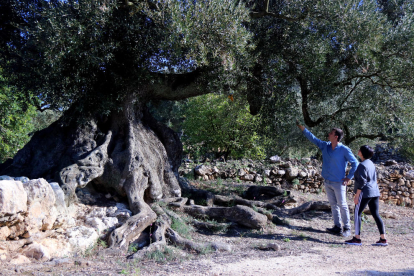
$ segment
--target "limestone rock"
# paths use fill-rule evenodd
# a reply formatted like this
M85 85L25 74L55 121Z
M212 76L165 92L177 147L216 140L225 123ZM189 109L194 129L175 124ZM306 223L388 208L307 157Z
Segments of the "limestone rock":
M286 179L288 180L292 180L298 176L299 172L297 167L291 167L286 170Z
M246 175L246 171L243 169L238 169L237 174L239 177L242 177Z
M58 214L55 204L56 201L55 194L51 186L46 180L42 179L35 179L29 181L23 185L25 190L27 194L27 200L28 212L27 216L25 220L25 224L28 231L34 233L40 230L47 230L52 229L55 221L56 221Z
M275 156L270 157L270 162L273 163L278 163L282 160L281 159L279 156L275 155Z
M262 182L263 180L263 178L258 174L256 174L254 178L254 181L257 182Z
M246 181L253 181L255 177L255 175L251 174L248 174L241 176L240 179Z
M87 216L90 217L94 217L101 218L106 217L107 212L107 208L105 207L100 207L96 208L92 208Z
M27 212L27 194L23 187L23 185L20 181L8 180L2 180L0 183L0 218L5 214L16 214L22 212Z
M404 173L406 174L404 175L406 179L410 180L414 180L414 170L410 170Z
M11 233L9 227L5 226L3 227L1 227L0 230L0 241L4 241L9 237Z
M55 206L57 210L60 214L66 214L67 212L64 193L63 191L57 182L51 182L49 184L53 190L55 197Z
M31 263L30 259L25 256L21 255L19 255L17 256L10 261L11 264L16 264L16 265L20 264L24 264Z
M204 176L209 174L211 173L211 169L208 167L204 165L200 165L196 167L195 166L194 172L195 170L196 175Z
M60 258L64 257L69 256L72 254L72 247L67 239L63 236L64 237L54 238L46 238L38 242L44 247L52 258Z
M84 252L95 244L99 237L96 231L92 228L91 228L84 226L77 226L67 230L66 235L73 251L78 252Z
M14 179L15 181L19 181L23 183L25 183L29 181L29 178L28 178L24 176L20 177L15 177Z
M42 245L37 243L36 241L25 248L23 249L22 254L27 257L42 261L46 261L50 259L50 255L48 249Z

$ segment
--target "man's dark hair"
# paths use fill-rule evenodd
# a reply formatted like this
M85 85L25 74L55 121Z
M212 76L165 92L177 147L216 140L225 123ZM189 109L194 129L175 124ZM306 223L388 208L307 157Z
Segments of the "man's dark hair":
M342 130L338 128L333 128L332 130L336 131L335 132L335 136L338 136L337 140L339 141L337 142L340 142L344 135Z
M365 159L369 159L374 155L374 151L371 147L367 145L364 145L360 147L360 150L362 155Z

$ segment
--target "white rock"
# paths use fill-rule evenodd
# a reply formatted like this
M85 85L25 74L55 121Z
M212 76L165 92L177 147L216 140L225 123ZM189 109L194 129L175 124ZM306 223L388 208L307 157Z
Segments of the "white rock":
M25 224L27 228L27 231L34 232L41 230L48 230L52 228L56 219L58 215L58 212L55 206L56 199L55 194L50 184L44 179L41 178L28 181L28 182L23 184L24 189L27 194L27 200L28 212L27 216L25 220Z
M404 174L406 175L404 175L406 179L413 180L414 180L414 170L409 170L409 171Z
M196 166L194 170L197 175L204 176L210 174L211 174L211 169L208 167L204 165L200 165Z
M286 178L289 180L291 180L297 177L299 173L298 170L299 169L295 167L291 167L286 170Z
M95 208L92 208L87 216L90 217L97 217L101 218L106 217L107 212L107 208L105 207L99 207Z
M114 217L106 217L102 219L102 221L105 225L107 229L111 228L117 225L118 223L118 218Z
M103 223L102 219L101 219L97 217L88 217L87 219L86 217L85 223L90 226L96 229L98 233L99 234L100 234L106 229L106 225Z
M270 162L273 163L277 163L281 161L281 158L279 156L275 155L275 156L270 157Z
M19 181L23 183L25 183L29 181L29 178L23 176L21 177L15 177L14 179L15 181Z
M57 182L52 182L48 184L52 187L52 188L55 195L55 206L57 210L60 214L67 214L67 210L66 206L64 193L63 191Z
M20 255L17 256L10 261L11 264L24 264L31 263L30 258L29 260L26 256Z
M242 177L246 175L246 171L243 169L238 169L237 174L239 177Z
M306 172L302 171L300 173L299 171L299 175L298 173L299 177L305 178L306 177L307 177L308 174Z
M5 226L4 227L0 227L0 241L4 241L10 236L11 232L9 228L10 227Z
M88 249L94 246L99 237L96 231L92 228L91 228L84 226L77 226L67 230L66 235L68 239L69 244L71 245L72 251L80 252L84 252Z
M46 261L50 259L50 255L48 249L42 245L37 243L38 242L34 242L22 250L22 254L26 256L26 257L33 258L37 260Z
M277 174L278 176L282 176L286 174L286 171L284 170L277 170Z
M21 212L27 212L27 194L23 187L23 185L20 181L8 180L2 180L0 183L0 217L2 217L2 213L15 214Z
M63 238L47 238L40 241L39 242L42 246L46 248L52 258L58 258L67 257L72 255L71 252L72 248L70 244L67 239Z

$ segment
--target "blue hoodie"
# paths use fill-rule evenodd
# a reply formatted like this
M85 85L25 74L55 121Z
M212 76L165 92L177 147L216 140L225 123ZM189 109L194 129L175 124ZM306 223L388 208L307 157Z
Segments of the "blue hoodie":
M313 143L321 149L322 153L323 160L322 171L322 175L324 179L334 182L341 182L345 177L346 168L349 161L352 167L348 174L347 178L352 179L357 168L358 164L357 160L350 149L346 146L341 143L338 143L337 147L333 150L330 142L323 141L315 137L310 131L305 128L303 134Z

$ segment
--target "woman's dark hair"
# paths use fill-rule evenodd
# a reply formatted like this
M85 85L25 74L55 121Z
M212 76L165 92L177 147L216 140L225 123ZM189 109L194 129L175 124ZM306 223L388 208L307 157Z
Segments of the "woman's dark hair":
M364 158L365 159L369 159L374 155L374 151L371 147L367 145L364 145L360 147L360 149L361 153Z

